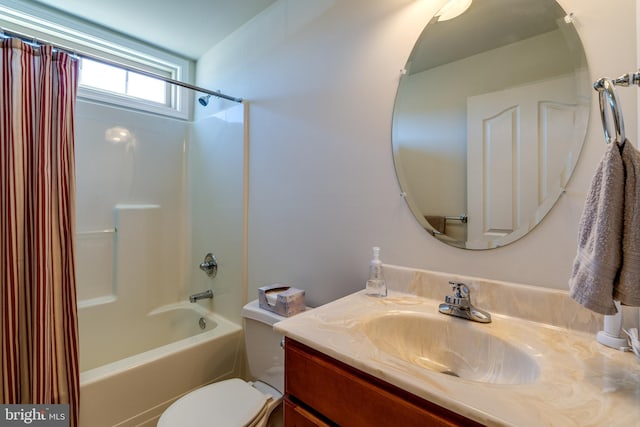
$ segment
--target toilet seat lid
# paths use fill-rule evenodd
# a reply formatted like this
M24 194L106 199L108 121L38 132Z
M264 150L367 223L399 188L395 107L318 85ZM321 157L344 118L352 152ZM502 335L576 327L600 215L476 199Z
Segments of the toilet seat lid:
M199 427L207 425L207 419L211 426L246 426L252 422L266 404L268 397L244 381L234 378L209 385L191 392L179 399L166 409L159 420L158 427Z

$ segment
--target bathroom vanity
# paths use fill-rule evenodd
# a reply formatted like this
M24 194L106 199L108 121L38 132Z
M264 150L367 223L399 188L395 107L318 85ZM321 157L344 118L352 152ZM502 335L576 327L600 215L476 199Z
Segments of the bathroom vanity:
M602 318L571 301L566 292L385 265L389 294L386 298L371 298L359 292L275 324L275 330L286 336L285 355L285 426L360 425L395 425L582 426L634 426L640 419L640 364L634 355L605 347L596 342L594 333L602 327ZM438 313L438 305L450 290L450 280L469 284L474 305L491 312L492 322L483 324Z

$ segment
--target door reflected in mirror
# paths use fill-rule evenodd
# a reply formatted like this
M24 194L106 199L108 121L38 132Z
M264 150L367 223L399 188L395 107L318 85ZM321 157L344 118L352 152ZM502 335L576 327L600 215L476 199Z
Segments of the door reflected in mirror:
M392 143L396 172L408 205L418 220L431 235L448 244L465 249L488 249L503 246L525 236L549 212L562 193L576 164L585 137L592 93L585 53L571 18L554 0L483 0L473 2L465 12L453 19L442 21L437 16L428 23L413 49L400 81L394 108Z

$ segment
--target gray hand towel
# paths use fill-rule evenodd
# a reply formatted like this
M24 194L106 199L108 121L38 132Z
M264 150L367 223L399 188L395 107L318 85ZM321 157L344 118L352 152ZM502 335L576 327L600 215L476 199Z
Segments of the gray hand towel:
M621 153L616 143L609 144L592 180L579 226L578 249L569 283L571 297L587 308L602 314L611 315L617 312L613 300L613 291L622 259L622 235L624 208L624 194L625 174ZM625 142L625 146L632 145Z
M624 211L622 235L622 256L619 277L614 285L613 294L613 299L624 305L635 306L640 306L640 154L629 141L625 142L621 155L625 172L624 197Z

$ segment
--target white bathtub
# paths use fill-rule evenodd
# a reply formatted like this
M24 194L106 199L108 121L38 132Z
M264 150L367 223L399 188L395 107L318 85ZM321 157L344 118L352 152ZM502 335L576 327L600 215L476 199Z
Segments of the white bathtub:
M156 309L148 315L122 325L119 319L128 317L115 315L111 309L111 316L104 317L100 306L80 310L81 370L80 382L81 388L80 427L129 426L155 426L160 414L175 400L185 393L214 381L241 375L242 330L240 326L206 310L197 304L181 303ZM205 318L207 326L203 331L199 326L199 318Z

